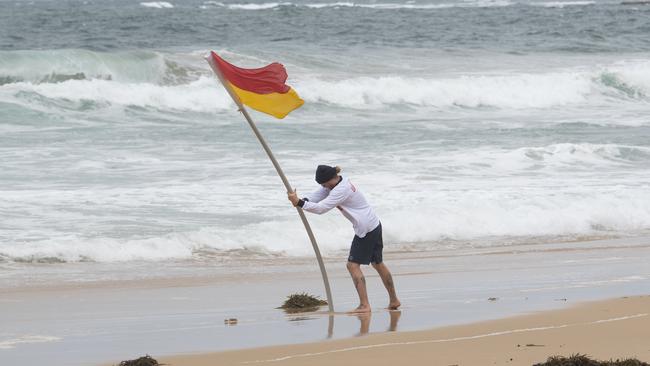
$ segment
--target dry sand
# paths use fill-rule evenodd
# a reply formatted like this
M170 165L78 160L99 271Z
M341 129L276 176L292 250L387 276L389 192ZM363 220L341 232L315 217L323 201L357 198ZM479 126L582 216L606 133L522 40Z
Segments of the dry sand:
M478 365L529 365L545 361L548 356L557 355L586 354L597 359L612 359L634 357L646 362L650 361L650 296L641 296L586 303L568 308L472 324L439 328L424 331L383 333L348 339L327 341L316 343L280 346L213 353L209 354L183 355L162 358L158 361L173 366L264 365L353 365L357 366L402 365L456 365L461 366Z

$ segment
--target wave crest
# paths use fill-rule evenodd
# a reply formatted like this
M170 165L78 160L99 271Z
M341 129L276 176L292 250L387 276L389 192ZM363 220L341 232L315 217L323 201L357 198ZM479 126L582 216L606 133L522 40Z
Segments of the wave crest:
M341 2L304 3L286 2L239 3L225 3L213 1L208 1L204 2L201 8L205 9L213 7L221 7L233 10L266 10L275 9L283 7L290 7L311 9L346 8L360 8L365 9L388 10L415 9L414 10L438 9L453 8L459 7L464 8L503 7L512 5L516 3L506 0L481 0L479 1L469 1L454 3L416 3L411 1L404 3L375 3Z
M94 79L109 80L120 82L146 82L165 85L186 83L194 80L204 71L187 65L182 65L177 61L162 53L150 51L131 51L111 53L72 49L70 50L24 51L8 51L0 52L0 85L4 85L19 82L27 82L36 84L47 83L58 83L69 80L90 80Z
M453 108L540 109L562 106L618 102L622 100L647 103L650 95L650 60L635 60L610 65L535 73L523 72L505 74L493 73L459 75L454 77L430 75L415 77L408 75L340 75L335 79L327 75L327 70L296 69L289 82L308 103L306 108L316 103L356 109L376 109L406 106L445 109ZM153 52L101 53L77 50L49 51L0 52L0 101L22 104L42 102L48 104L48 99L59 101L88 102L97 106L110 105L138 106L164 110L208 112L229 108L233 105L198 54L170 55Z
M171 110L201 112L215 112L230 108L234 104L213 78L204 77L187 84L166 86L147 83L119 83L106 80L70 80L55 84L43 84L17 83L5 86L5 91L16 93L15 98L24 100L27 104L39 101L39 97L34 100L34 96L47 98L39 102L48 105L49 100L58 101L57 106L72 109L102 108L114 105L123 106L131 106L164 110Z
M172 4L168 2L140 2L141 6L150 8L167 9L174 8L173 4Z
M467 189L462 191L432 190L425 196L407 196L409 202L419 202L416 206L402 207L394 201L388 206L377 196L376 207L384 225L385 242L387 250L434 249L444 247L494 245L500 241L493 238L523 239L537 237L569 237L608 235L623 235L650 230L650 207L644 203L650 200L648 190L643 187L564 187L565 182L558 181L558 187L551 189L529 185L525 190L500 187ZM72 262L87 261L104 262L185 260L203 257L226 258L233 255L278 256L312 256L313 252L302 226L296 217L282 219L274 219L236 227L212 227L190 232L136 239L86 238L79 236L67 236L27 243L4 243L0 248L0 256L12 261L33 262ZM331 215L318 220L314 230L321 249L325 255L338 255L349 247L351 227Z

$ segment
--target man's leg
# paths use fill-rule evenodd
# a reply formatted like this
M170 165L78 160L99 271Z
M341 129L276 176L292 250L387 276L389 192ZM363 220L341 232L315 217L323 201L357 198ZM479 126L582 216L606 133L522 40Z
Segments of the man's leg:
M385 287L389 295L390 303L389 301L388 309L393 310L398 309L401 304L397 297L395 288L391 273L386 265L382 262L383 263L372 263L373 268L377 271L380 276Z
M357 313L364 312L370 312L371 310L369 303L366 286L365 278L360 268L360 264L349 261L347 263L347 268L351 276L359 297L360 304L355 310L351 311Z

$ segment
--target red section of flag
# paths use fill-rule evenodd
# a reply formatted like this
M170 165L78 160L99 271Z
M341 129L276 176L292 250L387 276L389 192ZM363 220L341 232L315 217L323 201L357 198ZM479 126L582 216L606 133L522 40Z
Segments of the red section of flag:
M285 84L288 75L283 65L276 62L261 68L253 69L248 69L240 68L229 63L219 57L216 53L212 51L211 55L222 74L226 79L238 88L259 94L282 93L287 93L291 88Z

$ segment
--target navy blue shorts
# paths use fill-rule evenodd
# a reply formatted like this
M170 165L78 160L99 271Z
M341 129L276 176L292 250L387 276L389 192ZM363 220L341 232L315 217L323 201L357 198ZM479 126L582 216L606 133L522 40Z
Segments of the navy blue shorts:
M367 264L374 263L378 264L383 262L383 247L382 228L380 223L376 228L369 232L362 238L355 235L352 241L348 261L360 264L369 265Z

